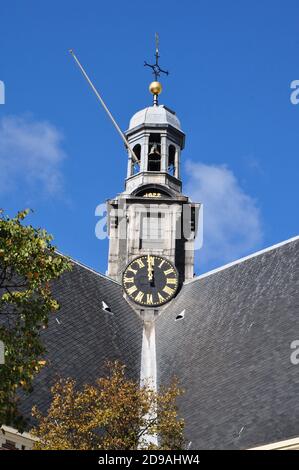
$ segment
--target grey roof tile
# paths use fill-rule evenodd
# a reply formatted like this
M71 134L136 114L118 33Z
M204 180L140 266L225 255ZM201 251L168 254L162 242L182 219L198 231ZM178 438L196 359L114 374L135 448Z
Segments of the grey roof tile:
M123 298L121 286L105 277L74 263L72 271L64 274L61 278L53 284L53 293L61 305L60 311L50 317L49 327L41 333L47 352L46 358L48 364L35 379L33 392L28 396L22 398L22 410L26 416L30 416L32 406L37 405L40 410L45 412L49 405L49 389L57 377L75 377L79 385L86 383L91 383L103 374L105 360L111 360L118 359L127 365L129 375L139 380L141 354L142 324L140 319ZM102 299L111 306L113 316L102 310ZM60 324L57 323L56 318L60 319Z
M168 384L175 374L180 380L186 394L180 401L180 412L186 419L186 436L194 449L241 449L299 436L299 366L290 364L291 341L299 338L299 238L273 249L199 278L183 286L182 290L156 320L156 334L158 383ZM142 341L142 322L122 296L122 289L119 284L74 262L74 269L54 284L54 293L61 305L61 310L52 316L48 328L42 334L47 350L48 364L35 379L33 393L22 400L22 409L28 417L34 403L45 412L49 404L49 388L58 376L76 378L79 384L93 381L102 374L105 359L119 359L127 365L130 376L139 379ZM102 300L111 307L112 315L102 310ZM185 318L175 322L176 316L185 309Z
M186 392L180 403L180 409L186 420L186 436L192 443L192 448L213 448L233 449L246 448L299 435L299 367L290 363L290 343L295 339L299 339L299 255L299 239L186 284L179 295L157 320L157 354L159 383L168 383L173 375L178 376ZM186 308L185 318L175 322L176 316Z

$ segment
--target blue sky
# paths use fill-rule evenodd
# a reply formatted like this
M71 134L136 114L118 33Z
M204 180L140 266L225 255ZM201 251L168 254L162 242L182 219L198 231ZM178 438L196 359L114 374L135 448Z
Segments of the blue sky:
M294 0L211 1L187 0L183 2L163 1L156 4L137 1L31 1L3 0L1 4L0 54L0 78L6 85L6 104L0 106L0 205L11 215L21 208L30 207L36 212L30 218L31 224L44 227L54 235L56 244L61 251L104 273L107 262L107 242L95 238L95 207L122 190L126 171L126 155L122 142L80 74L68 52L73 47L122 128L126 130L131 114L152 103L147 87L152 78L142 61L153 59L155 30L160 33L161 65L170 70L170 76L163 79L164 90L160 100L177 112L187 137L182 159L184 188L196 200L203 201L205 206L204 247L197 253L196 272L200 273L298 234L298 160L299 105L295 106L290 103L290 83L299 78L299 32L298 28L299 2Z

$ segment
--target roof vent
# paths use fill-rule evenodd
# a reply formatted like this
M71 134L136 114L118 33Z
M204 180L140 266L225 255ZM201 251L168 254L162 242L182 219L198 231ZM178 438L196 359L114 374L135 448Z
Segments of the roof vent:
M185 315L185 308L182 312L177 315L175 321L178 321L184 319Z
M102 310L111 314L112 316L113 314L113 312L112 312L110 307L103 301L102 302Z

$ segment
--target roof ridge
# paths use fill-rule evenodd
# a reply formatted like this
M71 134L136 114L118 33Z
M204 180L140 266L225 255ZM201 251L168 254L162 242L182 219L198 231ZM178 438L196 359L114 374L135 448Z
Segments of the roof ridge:
M260 250L244 257L243 257L219 267L207 272L195 277L191 280L184 283L184 285L186 285L219 272L241 263L250 259L261 255L267 252L269 252L281 247L294 241L299 240L299 235L296 236L278 243L266 248Z
M117 281L108 276L101 273L89 267L81 262L80 262L77 260L76 260L70 256L66 255L62 253L57 250L55 250L56 253L63 257L68 258L75 264L93 273L94 274L106 279L107 279L115 283L120 286L121 284Z

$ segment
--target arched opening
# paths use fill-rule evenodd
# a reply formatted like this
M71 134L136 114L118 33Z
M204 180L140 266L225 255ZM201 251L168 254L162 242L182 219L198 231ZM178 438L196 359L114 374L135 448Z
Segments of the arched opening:
M175 174L175 161L176 149L174 145L170 145L169 147L168 154L168 173L174 176Z
M135 154L138 159L138 162L132 160L132 174L134 174L139 173L140 169L140 165L141 151L141 146L140 144L136 144L133 148L133 150Z
M152 153L149 154L148 159L148 171L150 171L159 172L161 168L161 155L157 153L155 149L154 149Z
M157 172L161 171L161 138L160 134L150 134L149 140L149 144L148 165L148 171L153 171Z

